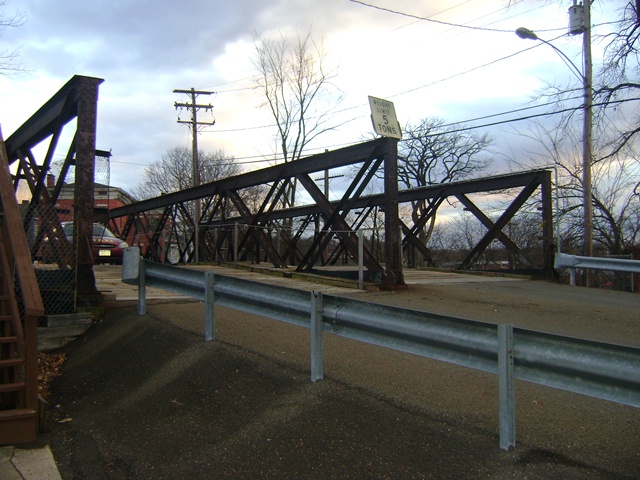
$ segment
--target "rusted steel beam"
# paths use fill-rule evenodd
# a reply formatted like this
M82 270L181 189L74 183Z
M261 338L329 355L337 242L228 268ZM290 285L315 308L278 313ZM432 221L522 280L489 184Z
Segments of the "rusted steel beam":
M124 216L130 213L136 213L163 207L169 205L188 201L231 190L240 190L250 187L264 184L286 178L291 178L304 173L311 173L353 164L381 155L383 139L376 140L320 154L294 161L220 180L199 186L131 204L111 210L109 217L111 218Z
M410 227L401 220L402 231L404 235L404 239L402 240L403 252L409 244L413 249L417 249L423 256L431 266L435 267L439 266L432 256L430 251L424 243L420 240L419 235L422 230L428 221L434 217L438 209L447 198L441 196L436 198L422 200L427 202L427 206L422 213L417 219L413 218L414 224ZM413 257L410 249L408 265L412 267L415 266Z
M298 270L310 271L321 257L336 232L340 239L341 246L345 247L351 254L353 258L357 258L357 239L354 246L353 239L355 235L346 221L347 215L351 209L354 201L361 196L364 190L373 178L384 159L371 157L364 162L339 201L335 205L330 202L308 175L299 175L298 179L316 203L320 210L319 214L325 218L325 225L320 232L316 235L312 244L298 266ZM369 271L382 273L382 267L368 249L364 248L364 263ZM332 228L335 232L328 232Z
M398 202L401 204L422 199L444 198L458 194L466 194L488 192L527 186L532 181L540 181L544 178L546 170L535 170L528 172L524 172L494 177L477 179L403 190L398 192ZM268 215L268 220L303 217L321 212L317 205L307 205L275 211ZM375 194L352 198L351 209L360 209L372 206L384 206L384 194ZM334 208L339 206L339 201L330 201ZM231 217L228 221L235 221Z
M328 234L328 228L332 229L331 235L335 234L339 236L346 247L355 258L357 258L358 252L358 239L345 220L326 198L322 192L308 175L299 175L298 179L320 208L322 215L326 218L325 230ZM368 270L376 272L382 271L382 267L369 251L365 248L363 261ZM299 270L303 269L307 270L311 269L317 260L318 256L317 252L322 250L316 250L316 254L309 258L305 257L298 267Z
M517 256L520 261L527 266L532 267L532 263L525 257L517 246L501 229L508 224L513 215L508 216L502 215L496 224L490 219L467 197L459 194L456 198L463 204L466 209L470 212L486 227L488 231L485 235L472 250L468 256L457 269L467 269L472 265L495 238L502 243L508 251ZM503 227L498 227L499 222Z
M18 159L17 151L20 147L24 150L30 149L37 145L53 134L55 127L58 123L64 125L76 117L75 109L66 109L67 97L71 96L71 104L76 105L80 100L82 85L87 83L98 85L105 80L97 78L75 75L47 102L6 140L6 145L9 163L11 164Z
M400 225L398 207L399 200L398 189L397 164L397 139L387 138L384 153L384 193L385 201L384 205L385 235L384 249L385 253L385 274L382 280L382 285L388 288L394 288L405 285L403 272L402 259L400 254L401 250Z
M265 233L261 226L256 223L255 218L251 213L249 209L236 191L229 191L229 197L241 214L246 223L249 225L251 231L247 233L258 239L258 244L262 245L268 257L276 268L284 268L286 265L276 248L269 237Z
M77 289L79 297L86 295L92 295L97 293L93 265L94 261L92 252L93 236L94 185L98 88L103 80L99 79L83 78L76 87L77 103L76 150L74 196L74 237L76 248Z
M520 257L527 264L532 265L522 254L519 248L501 231L530 197L540 184L539 181L533 181L525 186L514 200L495 223L494 223L485 215L464 195L457 195L457 198L487 227L488 231L472 250L459 266L458 269L463 270L469 269L470 265L474 264L479 257L494 239L498 240L509 250Z
M402 240L403 245L410 245L417 249L421 253L428 263L434 267L438 267L438 266L432 256L430 251L424 243L417 237L413 231L413 229L408 227L404 222L400 221L402 230L405 237L403 241Z

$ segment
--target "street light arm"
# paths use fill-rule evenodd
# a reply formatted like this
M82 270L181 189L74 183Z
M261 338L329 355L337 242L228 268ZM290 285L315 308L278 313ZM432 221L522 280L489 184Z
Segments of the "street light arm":
M566 65L571 69L573 73L577 75L578 79L585 83L585 77L582 73L566 54L559 49L551 43L539 37L532 31L524 27L519 27L515 32L518 37L522 39L537 40L551 47L561 58Z
M576 75L581 82L585 82L585 77L575 64L570 60L568 56L555 46L549 42L542 39L538 40L550 46L563 60L572 70Z

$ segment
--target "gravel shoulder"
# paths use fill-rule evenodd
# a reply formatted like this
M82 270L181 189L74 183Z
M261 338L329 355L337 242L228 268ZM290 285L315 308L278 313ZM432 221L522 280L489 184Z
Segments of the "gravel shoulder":
M517 447L506 453L498 448L497 379L492 375L355 342L325 334L325 380L312 384L309 379L309 333L304 329L216 306L216 341L203 342L204 305L194 301L149 302L147 316L138 316L133 303L116 302L84 337L64 349L69 358L53 387L48 433L43 437L51 446L63 478L303 478L307 479L354 478L506 478L630 479L640 476L640 410L521 382L516 385ZM640 301L636 295L596 291L528 281L444 285L411 285L407 291L357 293L354 298L455 316L640 347Z

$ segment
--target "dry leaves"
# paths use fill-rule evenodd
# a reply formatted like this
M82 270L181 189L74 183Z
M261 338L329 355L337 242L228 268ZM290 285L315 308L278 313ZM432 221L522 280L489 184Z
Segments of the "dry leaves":
M38 382L39 394L46 400L48 399L50 386L55 378L61 375L61 370L66 358L66 354L64 353L55 354L39 352L38 355Z

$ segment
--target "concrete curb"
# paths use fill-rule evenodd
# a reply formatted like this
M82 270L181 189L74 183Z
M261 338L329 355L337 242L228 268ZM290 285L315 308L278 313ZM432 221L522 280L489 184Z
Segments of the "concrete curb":
M48 445L40 448L26 449L19 449L12 446L8 446L0 447L0 478L4 480L62 480L56 465L53 455Z

